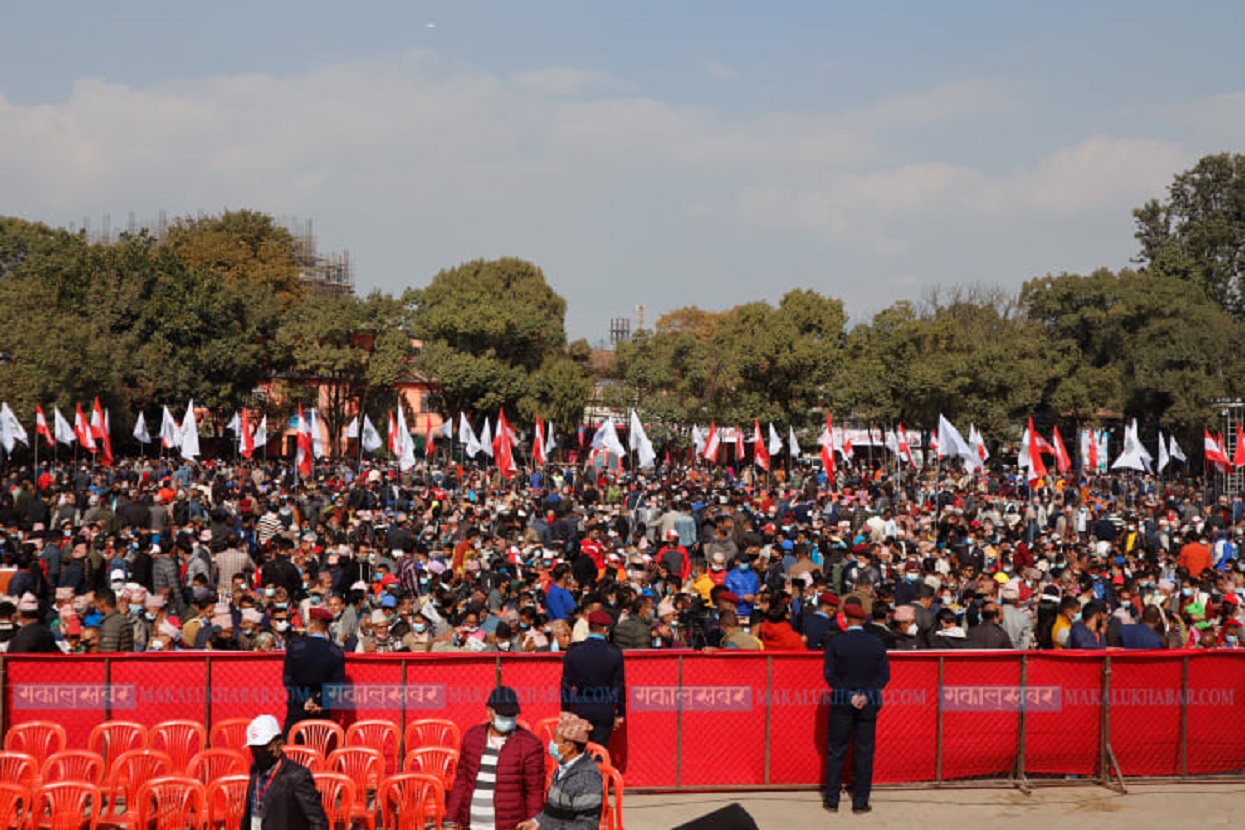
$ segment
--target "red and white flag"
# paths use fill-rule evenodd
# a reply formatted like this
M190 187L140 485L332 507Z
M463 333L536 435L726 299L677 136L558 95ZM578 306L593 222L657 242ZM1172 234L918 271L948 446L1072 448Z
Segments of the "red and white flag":
M907 461L907 463L913 467L917 466L906 431L901 422L897 426L897 432L898 454L900 458Z
M506 419L503 410L499 414L497 436L494 441L495 451L495 462L503 479L508 480L514 477L517 472L517 468L513 456L513 434Z
M1236 442L1232 462L1234 467L1239 468L1245 465L1245 430L1242 429L1242 425L1238 422L1236 430Z
M425 453L426 457L431 458L434 453L434 432L432 427L431 414L425 412L425 420L426 440Z
M36 434L44 437L49 447L55 447L55 440L42 409L41 405L36 405Z
M99 457L100 463L105 466L110 466L113 462L113 456L111 451L110 432L108 421L97 396L94 400L94 404L90 422L92 437L97 440L101 451Z
M255 445L254 435L250 427L249 418L249 413L246 408L242 408L240 416L240 454L245 458L250 459L254 453Z
M1056 427L1053 431L1053 446L1057 470L1062 476L1072 469L1072 461L1068 452L1061 438L1059 429Z
M535 422L535 429L533 439L532 456L533 464L539 467L545 465L547 460L546 456L545 445L544 428L541 419L537 418Z
M1045 444L1037 434L1034 428L1032 416L1028 420L1028 430L1029 440L1028 445L1029 467L1029 479L1031 483L1042 479L1048 474L1042 456L1040 444Z
M80 404L76 404L76 409L74 425L74 431L80 445L85 449L92 453L97 453L97 448L90 425L86 417Z
M712 463L717 463L721 440L719 435L716 430L716 423L711 423L710 430L706 439L703 457Z
M737 427L735 431L735 436L736 458L737 462L742 464L745 457L745 448L744 444L743 431L741 427Z
M1204 430L1204 454L1207 463L1215 466L1222 472L1226 474L1230 471L1231 464L1221 444L1208 430Z
M969 444L984 464L989 459L990 455L984 441L983 437L974 424L970 424Z
M760 430L758 420L754 420L754 433L753 437L754 451L753 462L755 465L768 472L770 469L770 456Z
M1029 422L1029 428L1031 439L1031 447L1044 454L1051 455L1057 455L1054 446L1043 438L1036 431L1033 427L1032 417L1030 415Z
M389 416L388 442L387 444L389 451L396 456L400 454L401 447L399 441L398 431L393 411L390 411Z
M301 476L310 477L313 471L314 443L310 422L305 418L301 404L298 409L298 423L296 464Z
M821 444L820 455L829 480L829 484L833 488L836 474L835 459L835 439L831 413L826 414L826 433Z

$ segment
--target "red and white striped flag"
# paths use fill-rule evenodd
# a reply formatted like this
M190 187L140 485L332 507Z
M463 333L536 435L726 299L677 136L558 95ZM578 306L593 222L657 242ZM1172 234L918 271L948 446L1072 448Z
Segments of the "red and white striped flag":
M80 445L85 449L92 453L97 453L97 448L88 419L86 417L80 404L76 404L76 409L74 425L74 431Z
M36 435L43 435L49 447L55 447L55 439L50 429L43 411L41 405L36 405Z
M770 456L760 430L759 425L759 420L754 420L754 434L753 438L754 452L753 461L755 465L768 472L770 469Z
M1229 460L1221 444L1208 430L1204 430L1204 454L1207 463L1216 466L1222 472L1226 474L1230 471L1231 465Z
M703 454L703 458L715 464L717 461L721 440L716 430L716 423L711 423L710 431L706 439L705 448Z

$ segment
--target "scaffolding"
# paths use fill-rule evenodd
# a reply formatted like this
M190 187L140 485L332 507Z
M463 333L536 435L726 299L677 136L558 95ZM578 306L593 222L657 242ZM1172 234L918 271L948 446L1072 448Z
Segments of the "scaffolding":
M1210 404L1219 410L1221 422L1224 448L1229 459L1234 458L1237 450L1237 439L1240 429L1245 426L1245 399L1213 399ZM1230 467L1230 472L1226 473L1213 467L1207 471L1208 476L1213 472L1217 495L1241 493L1245 489L1245 468Z

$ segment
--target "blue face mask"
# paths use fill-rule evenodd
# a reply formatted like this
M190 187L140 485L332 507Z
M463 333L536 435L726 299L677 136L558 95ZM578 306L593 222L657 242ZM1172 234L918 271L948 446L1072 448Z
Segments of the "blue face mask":
M496 730L503 734L508 734L514 731L517 725L516 717L507 717L495 715L493 719L493 725Z
M1236 646L1238 643L1238 637L1231 635L1225 635L1225 644L1232 646Z
M1082 613L1077 613L1073 618L1072 623L1078 623L1083 621Z
M562 755L558 748L558 744L554 741L550 739L548 746L548 754L556 761L561 762L562 758Z
M1181 590L1182 595L1187 597L1192 596L1193 592L1192 588L1186 587Z
M750 563L744 562L739 564L739 569L742 571L748 571L750 568Z

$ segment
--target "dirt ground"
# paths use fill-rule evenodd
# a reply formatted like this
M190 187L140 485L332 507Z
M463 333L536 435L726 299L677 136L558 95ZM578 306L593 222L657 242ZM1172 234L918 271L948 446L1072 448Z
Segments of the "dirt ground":
M1040 787L1030 795L1003 789L877 789L873 795L873 813L854 816L845 795L839 814L824 813L817 792L778 792L770 793L631 795L624 802L625 830L666 830L735 801L745 806L762 830L800 830L840 825L846 827L945 830L979 827L1048 830L1053 827L1092 827L1096 830L1145 830L1158 827L1222 827L1238 823L1245 804L1245 777L1239 783L1199 782L1154 784L1130 783L1127 795L1096 786Z

